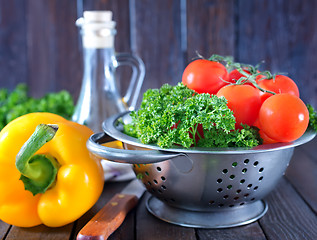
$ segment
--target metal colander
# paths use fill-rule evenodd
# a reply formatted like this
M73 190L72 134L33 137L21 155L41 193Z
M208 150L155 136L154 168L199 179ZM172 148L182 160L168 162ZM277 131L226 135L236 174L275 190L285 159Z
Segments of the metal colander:
M88 149L96 156L118 162L131 163L136 174L142 181L151 196L147 201L147 207L150 212L157 217L168 222L184 226L206 228L220 228L238 226L252 222L263 216L267 210L267 204L262 199L273 190L279 180L283 175L293 154L294 147L314 139L315 133L307 132L299 139L291 143L279 143L259 146L251 149L234 148L218 149L210 149L194 148L190 149L176 148L163 150L155 145L145 145L136 139L123 134L118 119L122 117L128 117L128 112L107 119L103 124L104 133L94 134L87 143ZM109 137L122 141L125 149L113 149L99 145Z

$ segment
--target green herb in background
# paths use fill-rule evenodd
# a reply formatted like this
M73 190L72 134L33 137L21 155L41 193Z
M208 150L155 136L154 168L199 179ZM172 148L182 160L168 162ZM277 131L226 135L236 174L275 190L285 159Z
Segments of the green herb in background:
M225 98L219 98L215 95L203 94L198 94L188 88L181 83L177 85L173 86L166 84L159 89L150 89L145 92L143 98L139 111L131 112L132 122L131 124L124 125L124 132L129 135L139 138L144 144L154 143L163 148L170 148L174 144L180 145L187 148L192 146L207 147L251 147L259 145L261 141L258 134L258 129L253 128L246 126L241 130L235 130L235 119L231 110L227 107ZM202 125L204 137L200 138L202 133L199 130L199 125Z
M317 131L317 113L313 107L311 106L313 105L307 104L307 108L309 112L309 127L313 129L315 131Z
M73 99L69 92L63 90L57 93L50 93L41 98L37 99L28 96L28 87L24 84L18 84L15 89L11 92L4 88L0 89L0 130L11 121L18 117L28 113L35 112L49 112L57 114L67 119L70 119L74 111L74 104Z

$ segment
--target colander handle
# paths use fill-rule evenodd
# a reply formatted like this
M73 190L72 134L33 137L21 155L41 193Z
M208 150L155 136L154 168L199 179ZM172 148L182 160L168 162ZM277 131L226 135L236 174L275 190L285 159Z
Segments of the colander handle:
M184 153L175 153L167 152L159 150L132 150L120 149L112 148L101 145L101 144L115 140L106 134L107 133L101 132L103 133L97 133L92 135L87 142L87 147L90 152L94 155L101 159L105 159L116 162L135 164L146 164L159 162L175 158L180 156L184 156Z

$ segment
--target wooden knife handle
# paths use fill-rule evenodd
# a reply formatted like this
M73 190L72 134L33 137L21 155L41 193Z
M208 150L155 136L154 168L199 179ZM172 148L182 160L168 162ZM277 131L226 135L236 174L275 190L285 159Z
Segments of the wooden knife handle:
M77 240L83 240L106 239L121 225L125 218L128 212L134 207L135 207L138 201L137 197L133 195L117 194L87 223L82 229L81 229L77 236Z

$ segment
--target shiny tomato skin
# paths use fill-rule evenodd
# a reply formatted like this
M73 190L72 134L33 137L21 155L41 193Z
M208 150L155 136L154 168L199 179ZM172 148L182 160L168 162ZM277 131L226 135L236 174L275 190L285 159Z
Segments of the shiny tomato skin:
M290 78L286 76L282 75L276 75L275 79L264 79L258 82L258 84L261 88L277 93L277 94L282 93L288 93L293 95L297 97L299 97L299 90L295 82ZM262 103L268 98L273 95L272 94L259 91L260 96Z
M203 93L216 94L219 89L224 86L228 84L227 82L228 78L228 74L227 70L224 65L218 62L211 61L204 59L199 59L190 63L185 69L182 76L182 81L184 85L198 93Z
M236 123L235 127L238 129L241 129L241 123L251 126L253 125L258 116L258 114L261 104L260 98L257 89L249 85L228 85L220 89L217 94L218 98L222 96L226 98L228 102L227 105L233 112L236 119Z
M265 100L261 107L259 114L259 121L261 128L266 135L270 138L279 142L288 142L293 141L301 137L306 130L309 122L309 114L306 106L303 101L299 98L291 94L287 93L283 93L274 95Z
M259 134L261 138L263 141L262 145L263 144L268 144L277 143L277 141L268 137L264 132L261 127L259 121L259 117L255 122L253 126L257 127L259 130Z

